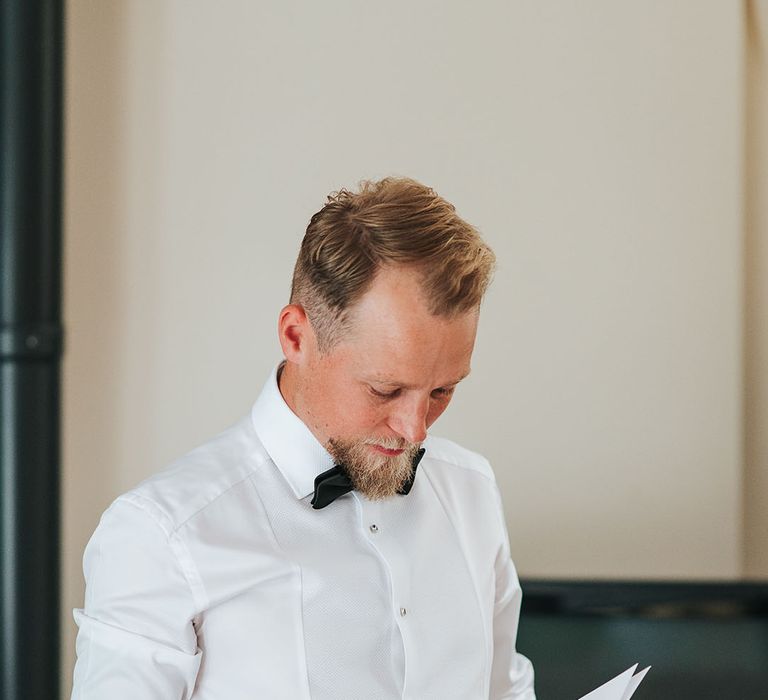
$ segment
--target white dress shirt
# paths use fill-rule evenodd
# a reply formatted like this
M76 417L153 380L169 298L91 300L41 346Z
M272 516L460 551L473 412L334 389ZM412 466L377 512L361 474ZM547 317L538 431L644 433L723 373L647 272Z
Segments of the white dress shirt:
M411 493L373 502L352 491L319 511L310 506L316 476L333 465L331 457L281 398L274 371L248 417L115 501L104 514L85 551L86 604L73 612L79 628L72 700L392 700L451 700L500 699L534 700L532 666L514 647L522 592L510 556L500 496L487 460L446 440L429 436Z

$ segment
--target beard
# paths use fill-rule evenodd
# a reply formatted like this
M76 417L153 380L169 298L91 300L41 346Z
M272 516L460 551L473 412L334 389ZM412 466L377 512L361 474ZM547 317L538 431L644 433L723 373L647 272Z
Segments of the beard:
M383 438L363 440L346 440L330 438L327 445L328 451L337 463L343 465L355 490L371 500L382 500L394 496L411 476L413 461L420 448L420 444L409 443L401 439L393 438ZM376 445L389 449L403 449L401 454L390 456L375 452L370 445Z

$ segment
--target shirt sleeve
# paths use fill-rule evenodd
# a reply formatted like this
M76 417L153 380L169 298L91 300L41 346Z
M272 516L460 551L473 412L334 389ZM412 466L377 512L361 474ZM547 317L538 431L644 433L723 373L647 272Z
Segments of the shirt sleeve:
M529 659L516 651L516 641L522 598L522 592L516 571L510 556L508 535L500 497L497 492L500 524L503 534L503 541L498 553L495 565L496 586L493 623L494 652L491 677L491 700L535 700L533 667Z
M181 545L172 529L162 522L149 503L122 497L107 510L86 548L84 559L86 589L84 609L75 609L74 616L79 629L76 642L77 660L75 667L72 700L187 700L192 694L201 658L193 622L197 605L190 581L189 563L184 567L178 558Z

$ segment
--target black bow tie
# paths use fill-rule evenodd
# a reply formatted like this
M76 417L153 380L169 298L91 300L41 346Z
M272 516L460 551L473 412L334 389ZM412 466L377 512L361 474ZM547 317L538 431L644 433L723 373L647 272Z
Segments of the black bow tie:
M315 480L315 489L311 504L314 509L320 509L325 507L341 496L353 490L353 485L343 465L337 465L318 475ZM410 477L406 480L398 491L399 494L405 495L409 493L414 483L417 467L425 452L423 447L414 456L412 464L412 471Z

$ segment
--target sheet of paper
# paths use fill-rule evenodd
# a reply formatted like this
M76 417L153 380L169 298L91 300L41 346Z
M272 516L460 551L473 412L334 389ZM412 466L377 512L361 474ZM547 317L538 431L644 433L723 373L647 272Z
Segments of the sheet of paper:
M633 676L628 685L624 695L622 696L622 700L630 700L635 691L651 667L649 666L644 669Z
M624 672L578 700L629 700L650 668L650 666L635 674L637 663Z

